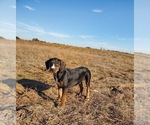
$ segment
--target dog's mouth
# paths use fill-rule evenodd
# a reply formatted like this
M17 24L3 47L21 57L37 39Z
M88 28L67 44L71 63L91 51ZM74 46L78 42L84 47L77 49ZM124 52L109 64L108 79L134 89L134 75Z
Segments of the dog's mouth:
M47 71L51 73L53 73L53 69L48 69Z
M52 73L54 72L54 69L49 69L49 72Z
M56 71L56 69L54 69L50 68L49 71L51 73L55 73Z
M47 72L53 73L53 69L46 69Z

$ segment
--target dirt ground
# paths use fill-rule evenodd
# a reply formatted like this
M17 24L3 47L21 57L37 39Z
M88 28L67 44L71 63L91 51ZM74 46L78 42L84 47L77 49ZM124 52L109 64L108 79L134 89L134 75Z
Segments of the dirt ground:
M17 44L16 54L17 66L16 70L17 70L16 98L17 100L16 104L17 116L17 125L133 125L134 123L134 55L132 54L117 52L113 51L92 49L88 47L87 48L75 47L64 45L35 41L30 41L18 39L16 44ZM83 96L77 97L76 95L79 91L79 87L77 86L69 89L67 93L67 99L66 106L62 108L56 107L57 103L56 99L57 97L57 86L54 81L53 76L49 72L45 71L45 62L47 59L55 57L62 59L66 63L66 67L71 68L75 68L79 66L83 66L88 67L91 71L92 75L91 82L91 87L90 91L91 93L90 100L86 101Z

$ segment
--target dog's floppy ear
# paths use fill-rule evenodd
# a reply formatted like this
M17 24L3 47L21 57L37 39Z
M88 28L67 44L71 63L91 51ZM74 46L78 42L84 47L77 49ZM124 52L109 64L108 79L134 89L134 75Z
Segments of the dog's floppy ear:
M60 64L60 70L64 70L64 69L66 65L61 59Z
M46 69L47 71L49 68L49 61L48 59L45 63Z

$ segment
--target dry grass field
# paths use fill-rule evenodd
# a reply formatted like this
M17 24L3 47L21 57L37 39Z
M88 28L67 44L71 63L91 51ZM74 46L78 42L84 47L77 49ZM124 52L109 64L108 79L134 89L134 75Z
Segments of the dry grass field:
M15 59L16 51L16 46L15 41L12 41L4 39L0 39L0 125L7 125L9 122L9 125L15 125L16 121L16 91L15 87L16 83L16 57Z
M135 53L134 58L134 70L135 68L134 75L134 106L135 122L133 122L137 125L142 125L140 124L146 125L150 125L150 55L147 54Z
M92 49L88 47L87 48L75 47L58 44L41 42L37 41L29 41L25 40L17 39L16 43L17 47L16 57L17 63L17 74L16 95L17 99L16 103L17 117L17 125L133 125L134 123L134 55L130 54L112 51ZM66 67L70 68L74 68L79 66L83 66L88 67L91 71L92 75L91 82L91 96L89 101L85 101L84 97L77 97L76 95L79 91L79 87L77 86L69 89L67 93L67 99L66 106L62 108L56 108L57 86L54 81L53 76L49 72L45 71L45 61L51 57L56 57L62 59L66 63Z

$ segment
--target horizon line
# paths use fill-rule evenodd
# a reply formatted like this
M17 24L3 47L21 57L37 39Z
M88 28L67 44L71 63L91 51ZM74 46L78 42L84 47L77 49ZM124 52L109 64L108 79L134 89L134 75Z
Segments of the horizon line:
M45 42L45 40L41 40L37 38L27 39L28 38L23 38L16 36L16 40L19 38L19 39L24 40L25 40L33 41L33 39L38 39L37 40L37 42L41 42L50 43L63 45L68 46L76 47L87 48L99 50L112 51L120 52L123 53L134 54L134 51L124 51L112 49L108 49L103 47L96 48L88 46L81 46L68 44L56 42L55 41L51 41L51 42L46 40ZM17 38L17 37L18 37L18 38ZM35 40L35 41L36 41L36 40Z

